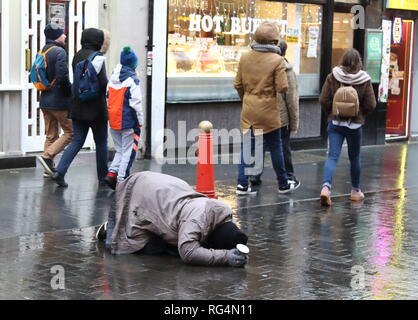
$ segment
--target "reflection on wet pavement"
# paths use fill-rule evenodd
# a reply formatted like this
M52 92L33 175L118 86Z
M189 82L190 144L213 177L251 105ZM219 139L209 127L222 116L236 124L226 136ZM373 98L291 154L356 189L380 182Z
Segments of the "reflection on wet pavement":
M416 164L418 150L416 146L401 145L382 148L372 148L364 154L364 184L368 191L366 200L361 203L352 203L347 196L346 176L348 168L343 161L337 178L334 205L328 209L321 207L315 197L320 179L321 164L306 163L296 166L305 184L300 194L287 198L277 195L271 173L267 173L259 196L239 198L235 197L234 172L218 170L217 174L225 178L217 179L218 195L234 209L234 219L250 237L249 245L251 252L248 266L244 269L195 267L184 265L179 258L168 256L111 256L94 238L96 227L105 219L112 193L95 185L91 167L82 165L76 170L87 178L77 185L78 176L71 179L75 186L66 191L58 190L40 178L38 170L30 179L31 170L13 174L0 172L2 206L0 206L3 219L0 230L0 299L142 299L146 300L191 299L199 300L236 299L418 299L418 250L416 241L418 234L418 190ZM51 290L51 268L57 265L64 267L66 290ZM193 172L186 168L176 171L191 184L193 179ZM167 174L172 168L162 168ZM16 183L12 189L5 188Z

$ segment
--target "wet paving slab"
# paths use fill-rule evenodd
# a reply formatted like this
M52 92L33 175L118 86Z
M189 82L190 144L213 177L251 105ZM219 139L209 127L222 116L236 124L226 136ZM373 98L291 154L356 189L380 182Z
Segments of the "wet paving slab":
M418 228L418 172L416 165L418 158L418 145L404 145L366 148L363 154L363 184L368 196L363 203L352 203L347 196L350 190L348 160L344 157L337 172L333 207L327 209L320 206L317 200L323 162L314 162L327 155L321 151L296 156L296 168L304 186L289 198L278 195L271 167L266 169L264 181L258 196L238 198L234 195L236 169L232 166L216 166L218 196L234 208L234 221L249 235L250 259L245 269L196 267L184 265L179 258L168 256L111 256L94 237L96 229L106 218L113 193L97 184L91 160L80 160L68 174L69 190L63 190L44 180L40 169L29 169L0 171L0 213L2 220L0 227L0 299L122 300L219 300L344 299L418 299L418 252L416 243ZM135 166L135 170L152 170L179 176L193 185L196 173L193 166L160 165L140 160ZM50 270L57 266L63 267L65 274L65 290L52 290L51 285L54 275Z
M0 240L0 299L16 299L137 300L220 300L341 299L418 299L418 251L416 239L418 235L417 195L418 189L402 189L397 191L391 191L372 194L362 203L354 204L344 198L337 199L332 208L324 209L316 202L310 201L253 208L238 209L234 215L235 222L250 236L249 247L251 251L248 265L242 269L222 267L197 267L184 265L179 258L165 255L153 256L130 255L124 256L112 256L94 238L96 227L57 232L50 232ZM51 285L54 275L50 270L55 266L61 266L65 273L65 290L52 290Z

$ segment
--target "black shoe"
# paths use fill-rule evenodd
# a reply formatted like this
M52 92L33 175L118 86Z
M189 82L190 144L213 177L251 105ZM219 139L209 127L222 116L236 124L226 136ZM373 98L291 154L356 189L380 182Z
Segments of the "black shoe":
M236 190L237 195L250 195L257 194L257 191L252 190L249 186L245 186L239 185L237 187L237 192Z
M99 187L108 187L107 183L103 180L99 180Z
M109 176L106 176L104 180L104 183L113 190L116 190L117 182L117 178Z
M44 157L40 156L37 158L40 163L43 167L45 171L46 174L50 174L48 175L50 176L54 175L55 170L54 168L54 164L52 160L50 159L42 158Z
M256 178L252 178L254 179L250 179L250 182L252 186L260 186L262 184L262 180L258 178L258 179Z
M68 185L65 181L64 176L58 172L55 172L52 177L52 179L57 185L61 187L66 188L68 187Z
M301 185L300 181L296 178L296 177L293 176L289 177L289 182L294 183L296 186L297 184Z
M103 242L104 241L106 240L107 234L107 228L108 222L107 222L102 225L101 225L96 234L96 239Z
M296 182L291 180L288 180L288 183L286 187L279 188L279 193L282 194L287 194L297 190L300 186L301 184L300 182Z

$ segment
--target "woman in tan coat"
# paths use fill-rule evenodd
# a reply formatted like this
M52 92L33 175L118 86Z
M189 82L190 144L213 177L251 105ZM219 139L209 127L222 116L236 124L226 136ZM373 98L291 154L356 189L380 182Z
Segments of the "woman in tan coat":
M288 88L285 59L279 55L280 50L278 46L279 38L278 28L275 24L267 22L260 25L255 34L255 43L251 45L252 50L242 56L234 85L243 102L243 107L241 115L241 129L243 133L243 139L237 191L237 195L245 195L254 193L249 186L249 177L261 174L262 165L259 171L252 169L255 164L250 164L251 152L251 142L253 135L263 139L255 139L257 153L263 153L259 145L263 145L270 150L274 169L279 183L279 193L288 193L296 189L297 185L288 179L285 168L280 131L281 125L280 112L277 100L277 94L286 92Z

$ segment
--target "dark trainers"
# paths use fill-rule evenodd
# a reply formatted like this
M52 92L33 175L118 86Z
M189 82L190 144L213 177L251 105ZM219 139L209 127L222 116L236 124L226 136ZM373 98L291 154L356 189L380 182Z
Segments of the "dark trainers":
M236 190L237 195L250 195L257 194L257 191L253 191L249 186L245 186L239 185L237 187L237 192Z
M293 177L289 177L289 182L291 183L295 183L293 184L298 185L298 183L300 187L301 183L300 182L296 177L292 176Z
M101 225L96 234L96 239L100 241L105 241L107 236L107 228L108 222L107 222L102 225Z
M105 177L104 181L108 187L112 189L112 190L116 190L117 182L117 178L116 174L112 173L110 173Z
M46 174L50 174L48 175L51 176L53 175L55 170L54 169L54 164L52 160L50 159L42 158L44 157L40 156L37 158L40 163L43 167L45 171Z
M52 177L52 179L57 185L61 187L66 188L68 187L68 185L65 181L64 176L58 172L55 172Z
M286 187L283 187L279 188L279 193L282 194L287 194L292 192L296 190L300 187L301 183L297 181L297 182L290 180L288 180L288 183Z
M250 182L252 186L260 186L262 184L262 180L259 178L254 178L250 179Z

